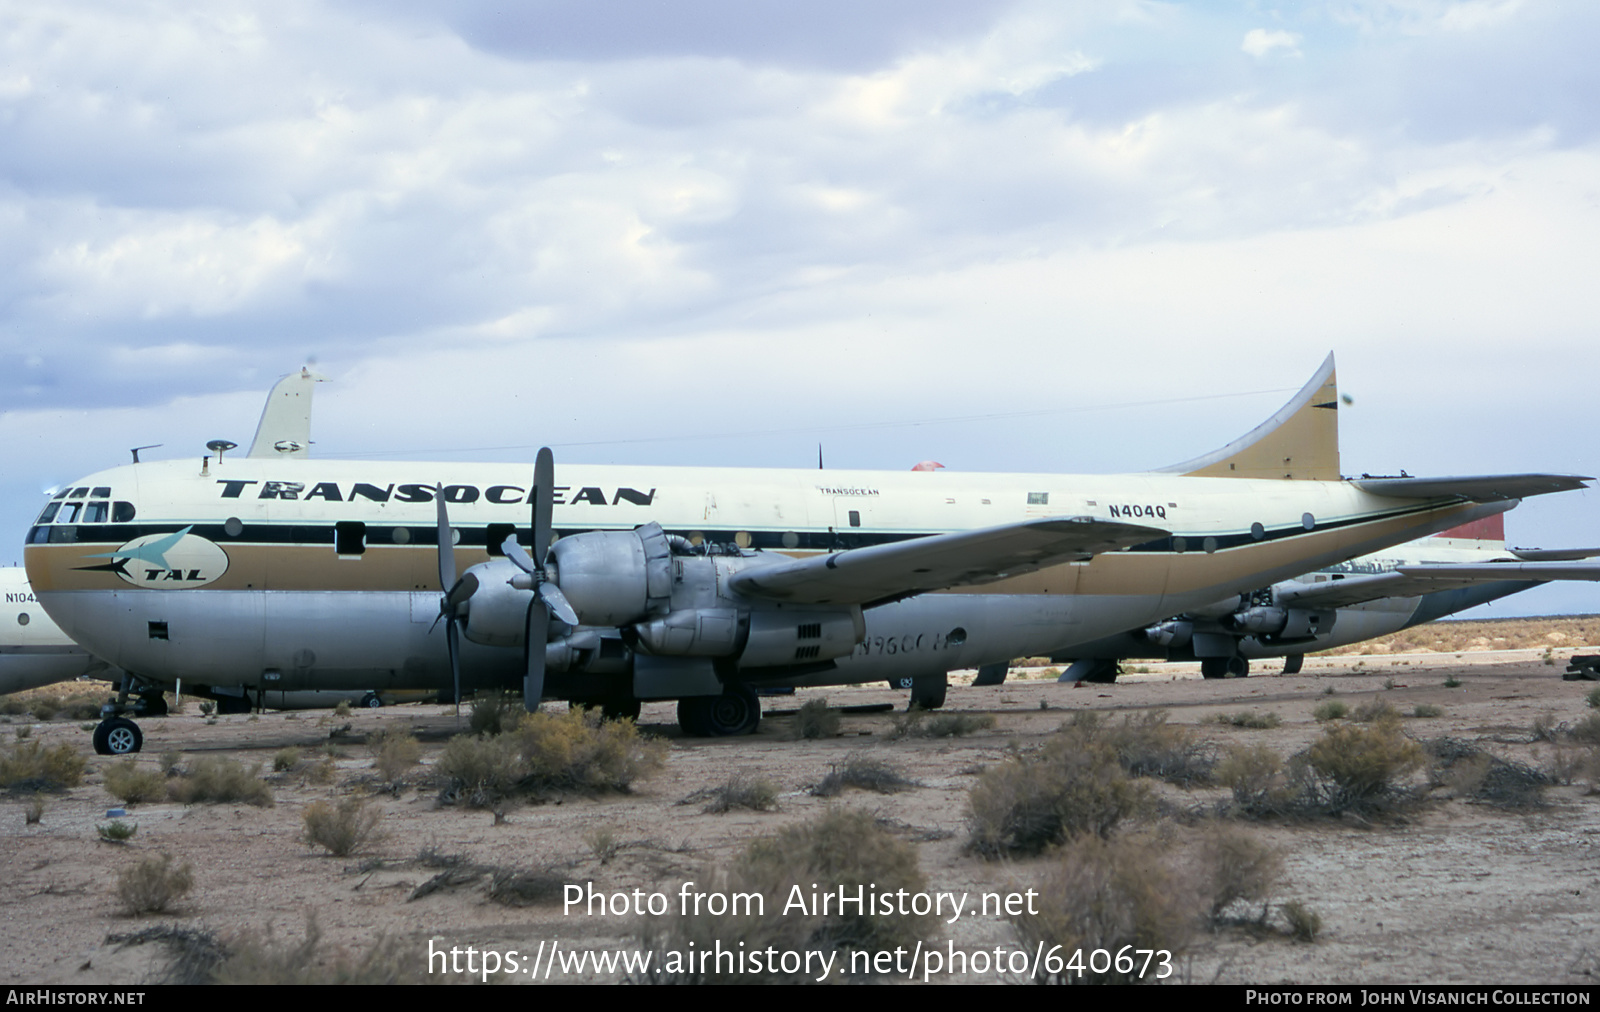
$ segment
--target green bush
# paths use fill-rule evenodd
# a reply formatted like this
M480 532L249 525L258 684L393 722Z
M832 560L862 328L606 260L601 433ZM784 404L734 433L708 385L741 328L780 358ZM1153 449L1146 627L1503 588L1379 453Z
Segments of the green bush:
M1397 780L1423 765L1423 751L1420 745L1401 733L1397 720L1387 719L1365 726L1350 724L1331 727L1308 750L1305 758L1308 766L1327 781L1325 796L1333 811L1370 809L1393 795L1398 789Z
M1299 941L1310 943L1320 934L1323 926L1320 915L1300 901L1296 900L1282 904L1281 910L1288 924L1292 937Z
M104 841L112 843L125 843L137 834L137 825L120 820L112 820L111 822L96 827L99 838Z
M1313 716L1316 721L1325 723L1330 721L1344 719L1349 713L1349 708L1344 702L1337 700L1329 700L1318 705L1313 711Z

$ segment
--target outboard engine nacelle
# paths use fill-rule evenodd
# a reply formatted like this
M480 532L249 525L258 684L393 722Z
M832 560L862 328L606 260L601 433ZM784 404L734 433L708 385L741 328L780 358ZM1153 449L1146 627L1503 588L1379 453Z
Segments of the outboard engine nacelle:
M1159 623L1144 629L1145 638L1152 644L1165 647L1182 647L1188 645L1193 635L1193 623L1182 619L1175 619Z
M558 540L550 549L551 557L547 567L552 577L585 625L602 626L625 626L667 614L673 590L671 543L658 524L652 522L629 532L591 532Z

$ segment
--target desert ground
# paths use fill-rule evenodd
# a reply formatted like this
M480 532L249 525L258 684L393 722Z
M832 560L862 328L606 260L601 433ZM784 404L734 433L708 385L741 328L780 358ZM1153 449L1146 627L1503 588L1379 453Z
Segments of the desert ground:
M1410 738L1459 738L1504 759L1548 770L1572 758L1559 730L1589 717L1592 683L1561 680L1567 655L1586 652L1594 622L1580 626L1513 622L1523 649L1497 649L1508 637L1473 633L1449 651L1313 657L1292 677L1265 661L1246 680L1202 681L1194 665L1133 664L1115 685L1058 686L1049 670L1016 670L1002 687L951 686L946 711L994 717L994 726L960 737L896 736L906 695L879 685L770 697L757 735L717 740L681 737L670 704L646 704L638 728L665 741L665 765L629 792L505 802L490 809L443 803L433 764L467 718L442 705L206 717L192 699L175 716L146 720L141 768L222 755L261 766L274 804L148 802L124 805L103 784L111 759L93 755L83 721L0 717L0 742L69 743L89 759L82 784L61 791L0 793L0 979L9 984L131 985L168 979L181 946L161 934L287 952L315 922L321 940L295 958L307 966L354 962L384 946L424 979L427 945L531 953L547 942L571 951L637 949L640 920L630 915L564 913L560 898L501 887L544 876L605 891L677 894L682 882L712 883L749 842L837 807L866 810L913 848L930 890L1018 893L1040 880L1050 857L990 861L969 852L969 793L983 770L1040 744L1077 711L1096 710L1113 719L1159 711L1216 747L1262 744L1287 757L1325 733L1312 711L1332 698L1354 707L1379 698L1410 715L1420 703L1440 715L1403 719ZM1413 775L1418 802L1383 817L1232 820L1283 854L1284 870L1263 924L1230 923L1198 933L1173 960L1172 980L1206 983L1596 983L1600 970L1600 803L1588 772L1544 789L1535 803L1507 809ZM381 813L380 838L343 858L306 843L303 817L312 803L353 797ZM120 872L161 853L192 866L193 887L164 913L128 916L116 895ZM863 754L887 761L918 785L893 794L854 789L826 799L809 790L849 756ZM940 950L1016 949L1019 936L1005 916L966 914L935 937ZM776 810L709 812L693 796L738 774L776 786ZM1160 787L1166 827L1182 836L1229 797L1222 787ZM366 740L396 728L418 737L422 755L396 788L377 774ZM838 736L809 741L795 736L795 706L823 695L834 708L891 704L891 710L844 713ZM1278 907L1293 899L1320 915L1323 928L1312 943L1292 939ZM138 831L124 843L100 839L116 807ZM1216 719L1243 712L1277 714L1278 726L1252 729ZM968 970L936 981L1016 982L1026 975ZM618 980L591 967L554 980ZM294 748L301 756L275 773L274 760ZM26 818L36 798L44 801L37 823Z

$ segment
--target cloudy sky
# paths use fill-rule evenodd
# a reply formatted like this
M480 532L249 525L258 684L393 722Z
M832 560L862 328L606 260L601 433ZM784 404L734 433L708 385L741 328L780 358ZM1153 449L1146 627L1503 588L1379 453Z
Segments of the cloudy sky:
M813 466L819 441L830 467L902 468L929 457L963 470L1110 471L1155 467L1220 446L1273 411L1334 350L1351 404L1342 414L1345 471L1439 474L1534 470L1598 473L1593 384L1600 358L1600 66L1591 58L1600 5L1540 0L1335 0L1297 4L912 0L525 1L33 4L0 0L0 524L17 547L47 488L127 458L128 446L163 442L157 454L198 456L210 437L248 443L270 382L309 360L321 374L314 431L320 456L527 460L545 442L567 461ZM1507 519L1513 543L1600 544L1600 491L1529 502ZM1600 587L1543 588L1493 607L1494 614L1600 610Z

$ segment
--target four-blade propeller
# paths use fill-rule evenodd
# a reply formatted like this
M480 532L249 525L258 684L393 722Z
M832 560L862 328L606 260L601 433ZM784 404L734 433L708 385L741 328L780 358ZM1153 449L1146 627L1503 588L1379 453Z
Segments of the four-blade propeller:
M524 701L527 711L537 710L543 694L546 649L551 615L572 628L579 624L579 618L545 566L552 540L554 470L553 455L549 448L541 448L536 459L532 500L533 553L529 554L511 534L501 546L504 554L524 575L512 581L514 586L534 591L527 610L524 641L525 653ZM445 620L454 696L458 715L461 695L460 660L460 637L463 607L479 588L479 577L471 570L457 579L453 540L443 486L436 488L439 580L441 592L440 617Z

